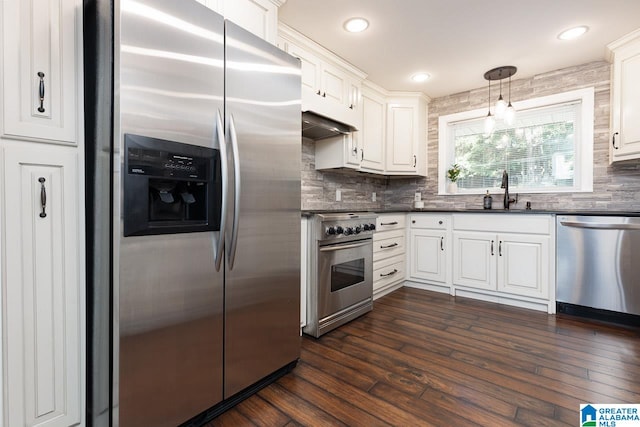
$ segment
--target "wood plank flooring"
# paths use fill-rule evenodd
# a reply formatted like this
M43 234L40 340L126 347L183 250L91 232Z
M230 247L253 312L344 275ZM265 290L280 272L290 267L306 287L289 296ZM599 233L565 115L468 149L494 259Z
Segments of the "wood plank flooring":
M640 403L640 330L603 324L561 315L554 315L409 288L403 288L376 301L373 311L317 339L303 337L300 363L292 372L220 416L206 426L466 426L471 425L494 426L526 425L535 426L579 426L579 403Z

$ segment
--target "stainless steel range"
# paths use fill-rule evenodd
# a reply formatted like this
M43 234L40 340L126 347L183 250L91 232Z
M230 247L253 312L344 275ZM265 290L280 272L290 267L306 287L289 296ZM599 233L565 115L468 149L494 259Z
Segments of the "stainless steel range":
M372 306L373 272L372 266L373 250L372 237L375 230L375 220L378 215L371 213L332 213L315 215L311 222L310 245L311 270L307 298L307 324L303 330L306 334L317 337L371 310Z

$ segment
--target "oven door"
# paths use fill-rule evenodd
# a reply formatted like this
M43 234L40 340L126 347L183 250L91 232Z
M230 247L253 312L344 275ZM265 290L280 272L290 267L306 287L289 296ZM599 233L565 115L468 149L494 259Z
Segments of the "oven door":
M361 302L372 298L372 284L373 280L372 263L372 238L350 242L323 246L319 246L318 261L318 319L320 320Z

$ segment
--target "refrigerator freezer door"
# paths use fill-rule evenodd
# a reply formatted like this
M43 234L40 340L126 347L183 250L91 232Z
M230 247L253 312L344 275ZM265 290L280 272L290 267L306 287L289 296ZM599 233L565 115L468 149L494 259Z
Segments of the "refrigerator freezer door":
M123 168L123 135L127 133L217 149L220 140L216 132L216 113L223 110L224 20L197 2L178 2L171 0L121 0L120 5L121 19L120 23L121 41L116 44L116 63L121 65L116 71L115 116L117 133L114 178L116 271L120 272L116 278L114 359L114 405L118 410L119 426L175 426L206 410L222 400L223 349L223 269L216 273L214 248L219 232L202 232L124 237L121 229L122 175L129 172Z
M226 25L226 120L227 140L234 144L228 151L237 150L237 162L230 163L230 175L239 174L240 182L233 179L228 187L238 203L229 203L231 210L227 235L227 265L225 294L225 399L231 396L299 357L300 237L301 90L299 61L228 21ZM231 120L236 131L232 136Z

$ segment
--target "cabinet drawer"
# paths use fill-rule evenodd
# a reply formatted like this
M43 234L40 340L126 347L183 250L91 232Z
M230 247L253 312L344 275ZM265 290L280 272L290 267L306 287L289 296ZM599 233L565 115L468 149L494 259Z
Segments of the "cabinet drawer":
M376 261L394 256L405 254L405 235L404 230L394 230L386 232L374 234L373 245L373 261L376 262Z
M452 214L453 222L453 228L456 230L463 230L483 232L512 233L535 234L542 234L549 235L552 231L555 225L550 215L544 214L523 214L511 213L493 214L489 213L475 214L466 214Z
M405 260L403 255L402 255L388 259L383 262L374 264L373 279L373 290L375 291L388 285L394 283L404 280L405 276Z
M388 230L401 229L405 228L405 214L383 214L378 217L376 221L376 230L379 232Z
M422 214L420 215L410 215L410 227L413 228L441 229L447 229L450 223L450 215L428 215Z

